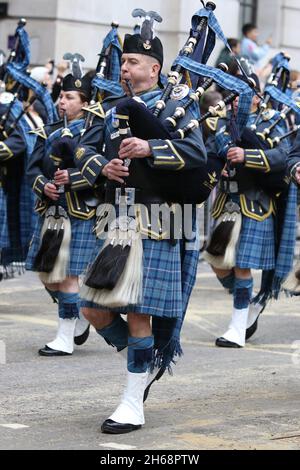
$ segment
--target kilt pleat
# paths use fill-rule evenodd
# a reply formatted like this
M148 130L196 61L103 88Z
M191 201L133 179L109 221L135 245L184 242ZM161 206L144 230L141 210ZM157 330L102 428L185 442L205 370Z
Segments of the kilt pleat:
M274 228L274 220L272 215L263 221L259 221L243 216L242 225L239 243L237 250L236 267L243 269L273 270L275 266L275 251Z

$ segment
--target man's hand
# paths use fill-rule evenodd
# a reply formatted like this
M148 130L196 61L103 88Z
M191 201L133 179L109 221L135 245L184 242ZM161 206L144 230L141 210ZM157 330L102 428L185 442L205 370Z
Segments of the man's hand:
M55 184L59 186L62 185L66 185L70 183L70 181L69 174L67 170L57 170L54 176Z
M234 148L230 148L227 154L227 159L233 164L244 163L245 159L245 154L244 149L243 149L239 147L232 147Z
M119 159L128 159L151 157L151 150L148 141L147 141L133 137L129 138L123 140L120 147L119 154Z
M57 189L55 185L51 183L47 183L44 188L44 192L46 196L50 199L54 201L57 201L59 198L59 194Z
M102 171L102 174L110 180L113 180L123 184L125 182L123 178L125 178L129 176L129 172L128 167L124 166L124 162L122 160L118 159L113 159L106 165L104 167Z

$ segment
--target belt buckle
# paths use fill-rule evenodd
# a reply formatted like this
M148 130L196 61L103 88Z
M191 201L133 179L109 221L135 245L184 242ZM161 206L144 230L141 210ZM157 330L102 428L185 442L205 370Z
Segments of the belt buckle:
M133 205L135 202L135 196L136 192L135 188L125 188L125 200L127 205Z
M238 183L235 181L231 181L229 185L229 189L230 193L234 193L232 194L238 193L239 189L238 187Z
M115 204L118 205L124 204L128 206L134 204L135 202L135 196L136 192L135 188L128 188L122 189L124 188L116 188L115 193Z

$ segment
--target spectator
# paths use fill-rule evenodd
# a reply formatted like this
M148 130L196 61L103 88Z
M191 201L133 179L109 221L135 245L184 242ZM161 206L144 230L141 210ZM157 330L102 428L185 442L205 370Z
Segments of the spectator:
M258 45L257 41L259 33L257 27L253 24L248 23L244 25L242 29L243 37L241 44L241 55L249 60L251 64L257 68L260 66L260 61L266 57L269 51L272 41L271 37L267 40L265 44L261 46Z

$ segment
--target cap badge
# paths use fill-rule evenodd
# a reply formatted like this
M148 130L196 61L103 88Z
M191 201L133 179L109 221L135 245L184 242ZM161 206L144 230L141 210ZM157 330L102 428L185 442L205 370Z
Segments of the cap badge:
M81 88L82 84L81 80L77 79L75 82L76 89L77 88Z
M143 43L143 46L145 50L151 50L152 48L150 41L147 41Z

